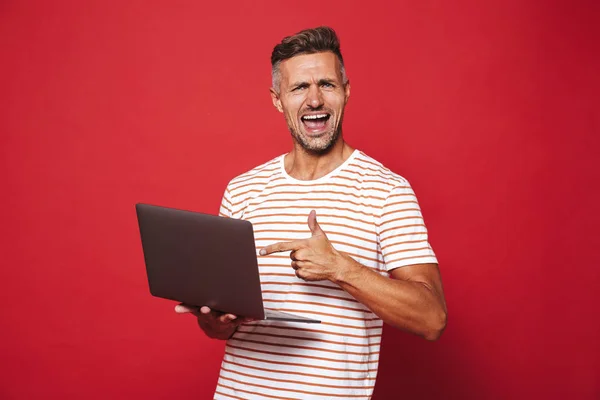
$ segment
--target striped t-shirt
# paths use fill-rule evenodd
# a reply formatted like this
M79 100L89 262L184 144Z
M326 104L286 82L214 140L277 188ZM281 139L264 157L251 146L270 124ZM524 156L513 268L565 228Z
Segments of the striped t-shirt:
M321 320L320 324L257 321L241 325L228 341L214 399L369 399L373 392L378 365L382 328L382 320L340 287L328 281L306 282L296 277L287 252L258 257L264 307ZM366 267L386 275L393 269L407 265L438 262L429 244L426 228L415 195L408 182L362 152L356 149L343 164L327 175L315 180L303 181L292 178L285 172L283 155L233 179L226 189L219 215L248 220L253 224L257 250L276 242L308 238L311 234L307 222L310 211L315 209L318 222L336 250L346 253Z

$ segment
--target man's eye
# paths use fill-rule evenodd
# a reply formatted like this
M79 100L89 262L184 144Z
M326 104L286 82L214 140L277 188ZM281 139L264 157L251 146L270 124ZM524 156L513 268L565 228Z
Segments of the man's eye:
M302 90L306 88L306 86L299 86L295 88L294 87L293 91L297 91Z
M323 82L322 87L331 88L335 87L334 86L333 84L329 83L324 83Z

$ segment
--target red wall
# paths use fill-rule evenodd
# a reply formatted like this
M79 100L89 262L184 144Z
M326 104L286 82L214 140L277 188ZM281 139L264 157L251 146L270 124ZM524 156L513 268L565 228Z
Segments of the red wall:
M599 3L595 1L453 1L392 2L371 0L355 7L343 0L317 3L154 1L3 1L0 10L1 232L0 399L211 398L224 345L203 338L191 317L175 315L172 303L149 296L133 205L140 201L215 213L225 186L230 178L291 148L283 117L272 108L268 91L271 48L285 35L310 26L329 24L338 30L353 88L345 125L346 140L409 179L417 191L440 263L450 312L448 328L439 342L429 343L389 328L385 330L380 373L374 399L600 399L598 296L599 157Z

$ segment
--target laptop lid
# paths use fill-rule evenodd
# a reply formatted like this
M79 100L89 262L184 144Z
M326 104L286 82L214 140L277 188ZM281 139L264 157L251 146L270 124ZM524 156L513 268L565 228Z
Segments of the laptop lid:
M155 296L178 301L193 306L207 306L214 310L257 319L265 319L252 224L247 221L145 204L137 204L136 208L150 291Z

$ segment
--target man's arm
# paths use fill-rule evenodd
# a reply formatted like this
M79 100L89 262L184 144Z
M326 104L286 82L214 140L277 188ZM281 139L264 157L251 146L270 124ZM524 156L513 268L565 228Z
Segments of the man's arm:
M338 251L332 246L327 237L316 221L316 213L312 210L307 221L313 235L308 239L276 243L262 249L260 253L262 256L277 252L290 251L291 265L295 270L298 277L308 281L329 280L339 285L388 324L421 336L428 340L436 340L441 334L446 324L447 313L439 271L436 264L420 264L393 269L391 274L394 279L389 279L362 265L346 254Z
M438 340L446 325L447 312L439 270L437 264L420 264L397 268L391 272L392 279L387 278L357 262L348 255L340 253L342 258L338 265L340 270L333 282L338 284L360 302L366 306L385 322L396 327L416 334L428 340Z

